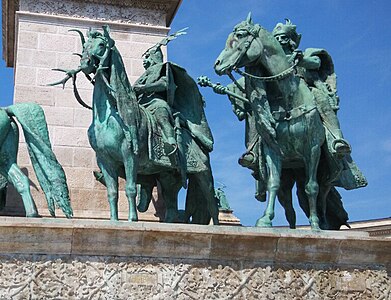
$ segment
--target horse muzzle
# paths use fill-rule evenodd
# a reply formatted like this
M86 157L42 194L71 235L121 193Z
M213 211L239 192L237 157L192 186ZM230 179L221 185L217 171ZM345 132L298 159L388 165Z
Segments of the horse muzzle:
M89 56L84 56L84 54L80 61L80 67L83 72L83 73L88 74L94 73L97 67L95 63L94 64L94 59L93 59Z
M222 75L228 74L232 71L232 67L230 66L226 66L222 65L221 60L217 59L215 62L214 67L214 69L217 75L221 76Z

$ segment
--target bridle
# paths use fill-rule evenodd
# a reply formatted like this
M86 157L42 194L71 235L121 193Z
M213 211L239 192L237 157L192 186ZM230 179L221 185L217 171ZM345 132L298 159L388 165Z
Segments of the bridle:
M299 62L297 59L294 64L285 70L275 75L262 77L263 76L256 76L241 70L239 68L235 67L233 69L235 72L242 76L267 82L278 81L283 79L295 72L295 69ZM254 26L250 29L244 28L240 30L245 30L248 34L249 39L244 42L244 48L240 49L241 53L240 54L235 61L233 65L235 66L238 63L246 53L250 47L252 43L258 35L260 28L256 28ZM237 86L237 82L233 78L231 72L227 72L227 74L234 82Z

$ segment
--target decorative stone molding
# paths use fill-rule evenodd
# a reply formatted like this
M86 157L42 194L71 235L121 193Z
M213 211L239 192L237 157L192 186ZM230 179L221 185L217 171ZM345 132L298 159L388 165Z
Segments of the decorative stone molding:
M144 5L145 8L141 8L128 5L126 6L120 5L122 6L113 5L108 1L85 1L70 1L32 0L22 0L20 4L20 11L48 15L52 15L69 17L102 21L107 21L120 23L139 24L157 26L165 26L165 22L166 12L168 8L168 4L162 4L160 10L156 10L154 5Z
M53 16L68 18L73 18L85 21L98 21L117 24L140 24L155 27L168 27L171 23L182 0L67 0L57 1L39 0L35 1L31 0L2 0L2 29L3 51L3 58L6 62L7 67L13 67L14 63L15 31L15 16L17 11L32 15Z
M309 264L298 266L277 266L273 264L255 263L244 263L238 264L227 261L201 261L181 259L123 259L112 257L85 256L80 257L48 256L2 255L0 259L0 299L7 299L389 299L391 282L386 270L381 268L355 269L348 268L336 269L331 268L319 269L319 266Z
M314 233L308 230L278 230L225 226L207 226L118 222L51 219L3 218L0 222L0 299L390 299L391 281L389 274L391 257L389 240L369 238L368 234L360 232L324 232Z

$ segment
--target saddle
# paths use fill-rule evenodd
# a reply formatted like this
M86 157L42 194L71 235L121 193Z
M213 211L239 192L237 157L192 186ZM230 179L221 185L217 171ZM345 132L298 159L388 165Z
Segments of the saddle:
M196 142L189 129L181 126L175 126L175 135L178 146L178 150L172 155L166 155L164 149L164 144L163 133L159 127L154 115L144 107L141 107L146 116L148 129L148 157L151 162L157 165L168 168L181 170L187 173L196 173L208 170L209 166L208 159L208 155L203 150L197 142Z

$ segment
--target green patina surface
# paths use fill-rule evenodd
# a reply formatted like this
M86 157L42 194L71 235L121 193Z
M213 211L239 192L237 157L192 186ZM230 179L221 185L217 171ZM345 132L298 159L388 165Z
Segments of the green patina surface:
M118 220L118 176L126 178L125 192L129 202L129 221L137 221L137 210L144 211L148 208L152 194L152 190L159 182L166 207L165 222L179 222L177 195L181 187L188 187L184 221L203 224L208 224L211 218L214 224L218 224L218 208L214 197L213 180L208 154L213 150L213 139L204 112L204 101L195 82L182 67L170 62L164 63L161 47L185 32L182 30L169 36L146 51L143 56L145 72L132 87L128 79L121 56L111 36L108 26L103 26L103 32L95 31L88 31L87 38L79 31L83 47L79 68L72 70L59 70L66 73L66 78L51 85L64 84L73 77L75 96L81 105L88 107L80 98L75 85L76 74L82 71L94 85L92 112L92 123L88 131L89 142L96 153L97 162L101 172L95 174L98 180L106 185L112 220ZM136 206L136 194L141 202Z
M38 217L39 215L30 191L30 185L29 180L25 174L19 168L16 161L18 152L19 132L16 122L17 120L23 130L28 151L36 176L48 203L48 208L52 216L55 216L55 207L61 208L67 218L72 217L72 209L70 203L69 194L64 171L58 162L51 148L47 126L43 110L40 106L34 103L22 103L0 108L0 209L4 208L6 201L6 190L8 182L12 184L20 194L22 198L27 217Z
M257 221L256 226L271 226L274 215L274 205L277 197L285 209L287 219L291 228L295 228L296 218L292 203L292 188L296 182L299 202L307 216L313 229L338 229L347 222L348 216L342 205L341 197L334 187L339 186L349 190L367 185L367 181L350 156L351 147L342 134L336 112L339 108L334 67L331 57L324 49L309 48L304 51L297 50L302 36L296 32L296 26L288 19L285 24L278 23L271 33L252 21L250 13L248 18L235 26L233 32L229 35L224 49L216 60L215 70L218 75L228 75L234 82L226 87L218 84L211 83L209 79L203 76L199 78L199 85L212 87L216 93L228 95L234 112L240 121L244 120L246 124L246 151L238 161L241 165L252 170L256 181L256 198L261 201L269 200L264 215ZM242 76L238 81L231 75L234 70Z

